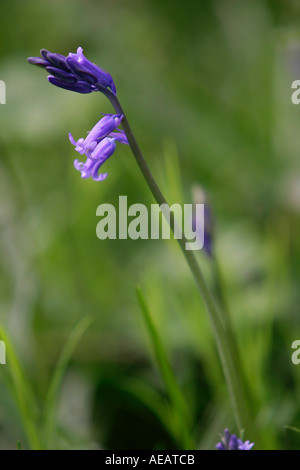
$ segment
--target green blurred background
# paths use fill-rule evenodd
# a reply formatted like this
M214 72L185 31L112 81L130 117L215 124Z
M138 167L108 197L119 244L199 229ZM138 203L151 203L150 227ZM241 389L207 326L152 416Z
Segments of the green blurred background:
M117 204L119 195L128 195L128 204L154 202L128 147L120 146L105 166L109 176L103 184L83 179L74 169L75 152L67 137L70 131L77 140L99 120L101 112L113 112L109 103L102 94L81 95L56 88L47 82L45 72L26 63L27 56L37 56L41 48L66 55L82 46L86 56L112 74L119 98L151 169L171 202L191 203L193 184L201 184L208 193L216 221L215 245L227 302L232 317L253 402L252 418L258 447L266 449L300 449L300 435L286 426L300 427L300 367L291 363L291 342L300 338L299 317L300 107L291 104L291 82L300 78L300 4L295 0L200 0L119 0L109 1L84 0L12 0L0 3L0 77L7 85L7 104L0 107L0 320L12 343L35 398L28 418L37 431L43 424L43 415L48 406L47 388L61 352L75 325L87 314L93 323L82 335L66 368L55 408L55 431L50 448L87 448L132 449L176 448L177 444L164 423L165 392L135 294L135 285L140 285L166 349L179 384L189 404L198 449L213 448L224 428L236 429L208 318L176 241L154 240L98 240L96 236L96 207L102 203ZM30 447L18 399L17 381L13 379L8 356L7 365L0 366L0 448ZM213 264L202 252L197 254L207 279L213 288Z

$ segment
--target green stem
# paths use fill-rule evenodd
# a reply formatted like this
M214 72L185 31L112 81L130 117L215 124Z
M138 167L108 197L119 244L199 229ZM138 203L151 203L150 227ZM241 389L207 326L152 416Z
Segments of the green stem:
M223 317L223 321L226 333L229 340L230 345L232 349L232 354L236 363L238 364L239 369L241 369L241 366L238 352L238 348L233 329L232 324L231 317L227 301L225 294L224 289L221 273L218 261L216 254L214 254L211 260L211 264L212 268L214 283L214 288L216 299L218 300Z
M216 297L218 300L224 316L224 322L232 353L238 368L240 376L240 382L243 387L243 394L247 401L248 407L251 411L251 415L254 412L253 407L253 399L252 395L251 390L247 385L247 381L241 358L239 351L239 346L235 336L233 327L232 323L230 307L229 306L226 295L226 291L223 280L222 272L219 263L218 257L215 252L212 259L212 268L216 294ZM256 434L256 448L258 448L258 440ZM248 428L246 432L251 432Z
M247 429L249 435L250 430L248 423L246 407L238 372L236 368L235 363L222 321L222 317L208 288L193 251L185 249L187 241L183 234L182 237L177 240L190 268L203 301L207 309L211 323L219 355L230 396L238 430ZM156 182L144 158L135 138L125 114L116 96L106 89L104 94L108 97L117 114L123 114L122 125L127 137L129 144L141 171L155 199L159 205L164 204L168 204ZM176 226L173 212L169 210L169 214L170 225L173 232Z

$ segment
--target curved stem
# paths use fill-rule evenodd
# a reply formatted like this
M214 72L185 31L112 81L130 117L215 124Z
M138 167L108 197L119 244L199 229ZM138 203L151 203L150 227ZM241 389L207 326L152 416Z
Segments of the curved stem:
M186 250L185 246L187 241L183 233L181 238L177 240L190 268L197 286L209 315L215 339L220 360L229 392L238 430L247 429L247 434L250 434L250 427L248 422L246 406L238 373L225 330L219 310L208 288L193 251ZM108 97L116 112L123 115L122 126L125 132L132 151L142 173L155 199L159 205L168 203L165 198L155 180L144 158L135 138L125 114L116 96L106 89L104 94ZM169 214L170 225L173 232L176 224L173 212L169 210Z

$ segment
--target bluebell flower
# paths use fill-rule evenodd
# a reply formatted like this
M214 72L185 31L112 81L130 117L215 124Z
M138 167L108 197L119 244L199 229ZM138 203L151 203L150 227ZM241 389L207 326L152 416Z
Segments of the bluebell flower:
M74 161L74 165L77 170L81 172L81 178L87 178L91 177L96 181L102 181L107 177L107 173L99 173L99 169L103 164L114 152L116 148L116 142L128 144L127 138L123 130L116 129L121 122L123 116L118 114L115 115L109 114L103 117L93 128L88 134L85 139L81 138L76 142L71 133L69 135L70 142L74 145L77 152L82 155L84 154L87 158L85 163L81 162L77 159Z
M224 434L225 435L221 438L221 442L217 443L216 448L218 450L251 450L254 445L254 443L250 443L250 441L248 440L244 442L243 440L237 438L236 434L231 434L228 429L225 429Z
M70 132L69 136L70 140L73 145L75 145L75 149L78 153L83 154L89 155L95 148L99 141L115 130L119 125L123 117L122 115L105 115L93 128L88 134L86 139L81 138L76 142Z
M116 87L110 74L91 62L84 56L82 48L79 46L76 53L71 53L66 57L57 53L52 53L45 49L40 50L41 57L29 57L28 62L34 65L37 65L45 69L51 75L48 75L48 81L54 85L68 90L86 94L95 91L102 91L109 90L116 95Z

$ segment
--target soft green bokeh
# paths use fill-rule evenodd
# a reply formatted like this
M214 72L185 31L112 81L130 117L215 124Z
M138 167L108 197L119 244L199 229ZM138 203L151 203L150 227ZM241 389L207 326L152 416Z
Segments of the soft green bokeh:
M121 102L151 169L171 202L191 203L193 183L201 184L209 194L216 220L216 250L223 280L223 286L239 345L253 404L253 416L259 448L300 449L299 434L284 426L300 427L300 366L291 364L291 343L300 337L299 317L300 107L291 103L291 83L300 77L300 7L297 1L169 0L136 0L107 2L92 0L12 0L0 3L0 77L7 85L7 104L0 107L0 322L9 334L41 415L32 410L32 425L39 431L47 406L47 389L62 349L82 317L92 318L92 326L83 334L66 369L55 418L57 427L50 448L176 448L174 437L165 423L165 392L135 293L136 284L140 286L170 359L177 380L187 400L194 423L194 437L200 448L213 448L224 428L236 429L208 318L176 241L148 240L98 240L96 236L96 207L103 202L117 204L119 195L128 195L128 203L154 203L129 148L120 145L112 158L105 164L109 176L104 183L82 180L73 167L75 152L67 137L69 132L79 139L99 120L101 112L113 112L109 103L101 94L81 95L55 88L47 82L45 72L26 63L27 56L37 56L41 47L67 55L81 45L87 57L113 75ZM30 446L11 380L10 360L0 367L0 448L15 448L18 440L24 449ZM213 287L213 267L203 253L198 254L205 276Z

